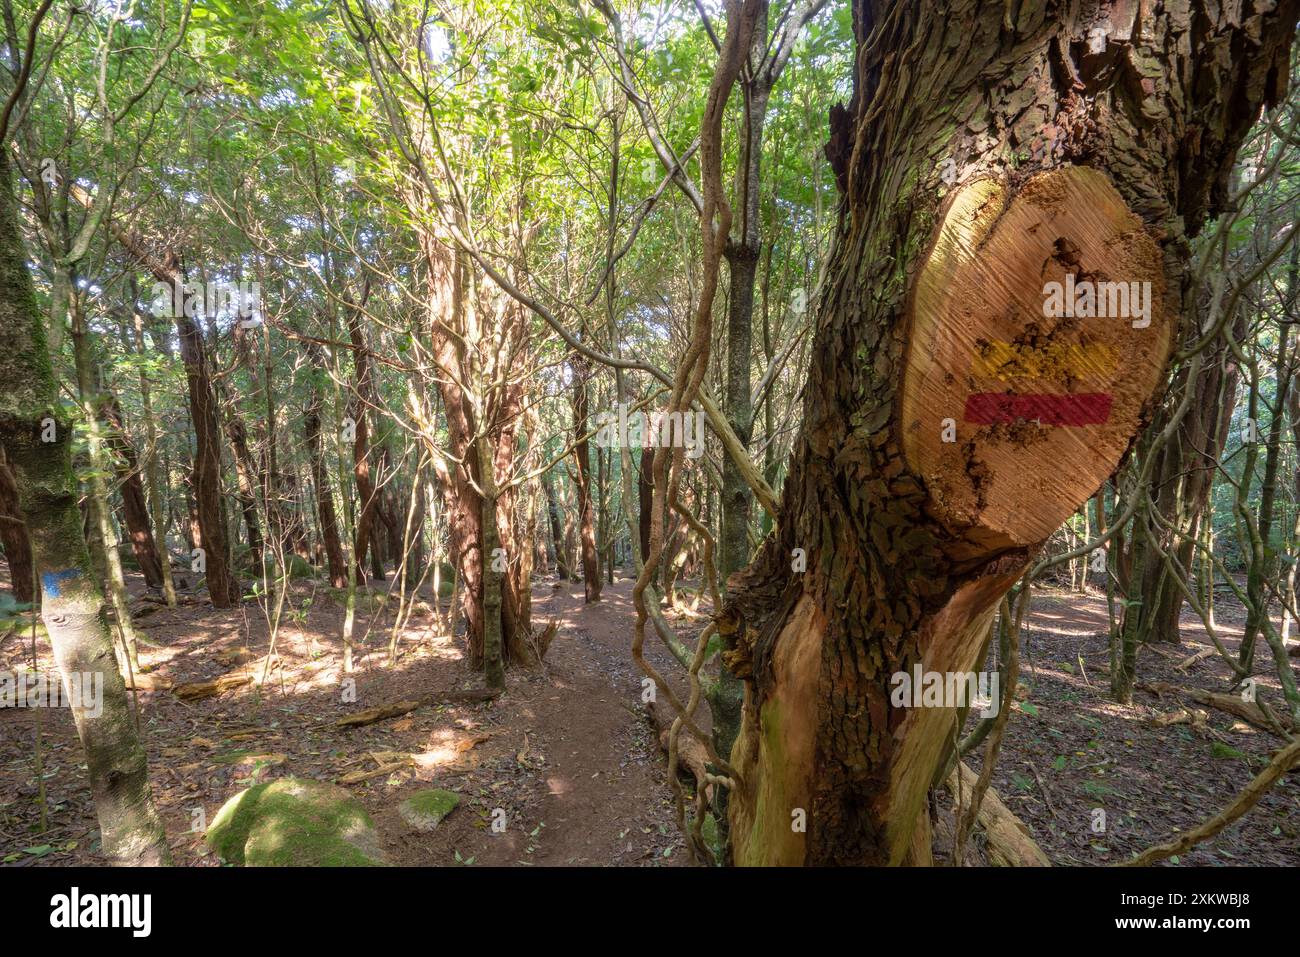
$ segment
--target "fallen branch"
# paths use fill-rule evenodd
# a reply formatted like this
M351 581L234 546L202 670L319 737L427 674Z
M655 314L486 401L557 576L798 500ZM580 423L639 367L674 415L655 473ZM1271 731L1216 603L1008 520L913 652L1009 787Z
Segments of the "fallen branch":
M1145 866L1184 852L1200 842L1215 835L1246 813L1257 804L1278 779L1300 761L1300 736L1274 755L1268 766L1249 782L1231 805L1199 826L1182 834L1175 841L1149 848L1121 866Z
M1165 727L1182 724L1189 724L1196 728L1204 727L1208 719L1208 712L1201 709L1190 709L1180 707L1178 710L1164 714L1154 716L1150 722L1157 727Z
M464 764L458 759L479 744L492 738L493 733L483 733L461 738L454 742L449 749L441 749L430 752L416 753L381 751L369 752L369 756L379 765L372 770L350 772L337 778L336 783L343 785L356 784L409 767L429 768L440 767L446 770L463 769Z
M251 673L246 672L225 675L208 681L188 683L176 686L172 689L175 695L183 700L197 700L217 696L227 691L252 683L255 676Z
M368 771L351 772L336 779L336 783L340 785L350 785L364 782L373 778L380 777L413 765L414 761L411 756L407 755L402 759L387 764L383 764L376 768Z
M1176 668L1181 671L1185 671L1191 666L1215 653L1215 649L1211 647L1206 647L1196 652L1176 665Z
M1197 688L1184 688L1165 682L1145 682L1138 685L1140 689L1145 690L1157 695L1174 694L1187 696L1196 702L1236 716L1261 729L1285 738L1287 732L1291 730L1289 719L1284 715L1277 716L1277 723L1281 725L1280 731L1258 705L1244 700L1237 696L1210 692Z
M263 659L239 671L229 673L214 679L177 685L172 688L173 693L182 700L191 701L217 696L231 690L250 684L260 684L259 675ZM270 671L281 668L281 661L275 657L270 664ZM232 653L224 652L228 656Z
M124 676L127 690L144 690L149 691L170 690L173 686L173 682L169 679L162 676L148 673L135 673Z
M421 707L438 704L480 702L495 699L502 692L483 689L465 691L454 691L395 702L362 711L334 722L334 726L340 728L358 727L406 714Z

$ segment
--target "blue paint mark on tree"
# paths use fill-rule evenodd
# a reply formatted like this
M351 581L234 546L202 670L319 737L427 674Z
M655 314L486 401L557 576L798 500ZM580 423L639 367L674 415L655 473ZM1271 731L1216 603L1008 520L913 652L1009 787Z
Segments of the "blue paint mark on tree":
M62 583L79 577L81 573L79 569L74 568L58 572L49 572L42 574L41 580L44 593L51 597L60 597Z

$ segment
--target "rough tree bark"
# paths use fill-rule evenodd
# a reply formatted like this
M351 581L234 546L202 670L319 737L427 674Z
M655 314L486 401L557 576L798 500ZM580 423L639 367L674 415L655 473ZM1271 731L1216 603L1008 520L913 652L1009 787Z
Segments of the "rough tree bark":
M0 445L0 544L9 567L11 586L16 602L30 604L36 600L35 582L31 560L31 549L29 537L18 506L18 488Z
M638 493L638 536L642 562L649 553L650 536L653 514L653 467L654 447L647 444L642 447L639 460L637 485Z
M372 574L375 579L384 580L383 566L379 553L378 523L379 495L371 474L371 455L369 437L369 421L375 398L372 367L361 321L361 310L369 296L368 282L358 305L348 304L346 310L348 331L353 350L354 372L353 392L349 400L348 413L354 428L353 456L355 481L361 504L357 525L354 553L360 580L364 581L364 568L367 552L371 553Z
M195 499L197 523L200 532L207 588L214 608L233 607L239 601L239 586L234 573L222 507L220 430L216 396L211 377L210 363L199 326L189 315L175 316L182 361L186 372L191 420L195 437L195 449L191 481Z
M728 807L736 863L878 864L925 863L929 847L909 850L930 782L953 734L954 709L891 707L891 677L916 665L938 672L972 671L997 601L1023 571L1035 549L1111 474L1137 432L1161 382L1189 289L1187 237L1222 206L1237 147L1262 106L1282 97L1298 3L1031 5L854 1L855 93L849 108L834 108L829 152L843 195L840 224L819 309L802 422L783 492L780 526L750 567L733 578L721 628L736 631L730 663L747 680L744 719L731 759L739 777ZM1046 282L1149 282L1150 322L1046 315ZM806 811L806 832L791 823Z

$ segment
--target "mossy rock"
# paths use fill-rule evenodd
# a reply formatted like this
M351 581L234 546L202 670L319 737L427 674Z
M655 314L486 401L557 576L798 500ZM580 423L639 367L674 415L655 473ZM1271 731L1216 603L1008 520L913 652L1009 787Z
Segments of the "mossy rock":
M335 785L302 778L285 778L249 787L225 803L207 831L206 842L228 863L249 866L384 866L386 862L370 817L350 793Z
M414 829L422 831L432 831L459 804L460 796L454 792L442 789L430 789L420 791L403 801L399 806L398 811L403 820Z

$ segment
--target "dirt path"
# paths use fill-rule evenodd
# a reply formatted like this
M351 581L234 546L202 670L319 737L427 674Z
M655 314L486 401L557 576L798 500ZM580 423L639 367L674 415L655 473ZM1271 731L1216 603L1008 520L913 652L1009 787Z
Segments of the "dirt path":
M534 623L557 619L560 627L542 669L507 671L508 693L494 702L421 708L405 716L346 731L333 725L339 718L374 705L482 684L465 662L463 639L441 636L430 613L417 614L401 637L397 665L387 663L388 617L372 605L385 586L377 585L358 624L359 654L352 696L337 653L342 609L330 593L301 585L277 644L281 665L267 684L187 704L168 692L139 694L141 729L150 760L151 781L178 864L218 866L201 839L202 827L230 797L254 782L292 774L327 781L378 769L400 753L420 760L347 786L372 814L390 859L404 865L678 866L689 862L676 822L663 754L640 706L641 678L629 657L634 617L629 579L606 586L601 603L584 606L581 585L544 580L535 584ZM1057 864L1110 864L1202 821L1231 800L1277 743L1268 735L1213 710L1199 726L1156 727L1151 719L1187 703L1139 691L1130 707L1108 700L1106 614L1101 597L1046 591L1037 596L1022 656L1022 689L994 777L994 787ZM68 710L40 711L48 821L41 832L34 755L36 710L0 709L0 861L10 866L103 863L79 745ZM257 604L220 612L203 603L158 611L140 623L152 646L141 649L147 668L176 682L206 680L227 672L217 655L243 647L264 655L269 638ZM1285 778L1248 817L1182 857L1183 864L1300 864L1300 774ZM1204 637L1188 617L1183 648L1142 652L1142 679L1226 691L1228 668L1213 656L1180 671L1178 661L1203 646ZM428 786L450 789L462 796L459 807L432 833L413 833L396 812L401 799ZM28 641L13 637L0 646L0 673L30 665ZM1266 646L1257 665L1261 694L1279 699ZM652 639L647 655L666 674L681 672ZM1226 606L1219 618L1230 649L1241 629ZM682 637L693 639L702 621L677 620ZM38 669L53 674L53 663L44 652Z
M557 618L561 626L540 673L510 672L508 695L492 709L514 751L512 770L510 753L484 758L476 784L496 775L487 792L503 801L489 809L488 826L468 816L454 817L405 863L442 863L473 858L476 863L549 865L638 864L671 865L686 863L684 845L677 833L665 763L649 725L639 711L640 681L630 657L633 616L630 580L606 586L600 604L584 606L581 584L542 585L535 590L533 612L536 625ZM502 835L491 832L490 811L497 807L506 811L507 829ZM519 759L525 732L528 751ZM513 774L514 787L501 783ZM659 653L654 653L659 664L667 665Z
M140 693L141 719L154 789L178 863L213 866L217 863L191 827L211 820L224 801L253 782L292 774L326 780L381 767L374 755L418 754L422 763L348 786L372 814L391 860L398 864L673 865L687 863L666 780L666 762L640 709L640 679L630 658L632 625L631 580L619 579L596 606L583 606L581 585L537 582L533 618L539 626L556 617L561 625L542 670L510 669L507 694L493 703L421 708L406 716L349 731L332 725L344 714L394 700L482 684L464 661L463 640L436 635L429 615L416 617L403 635L396 667L386 665L387 617L361 618L358 635L375 625L354 672L355 700L345 700L337 650L341 609L326 593L294 594L302 616L282 630L276 646L283 665L269 684L187 704L166 692ZM0 859L11 865L101 863L93 809L80 765L79 744L67 710L41 713L49 826L40 832L34 760L35 719L32 711L0 710ZM244 646L264 654L269 639L256 605L219 613L205 603L157 612L140 623L145 635L159 646L141 649L145 668L178 682L209 679L229 670L215 662L217 653ZM395 810L407 795L427 786L459 792L462 803L433 834L414 834ZM31 664L27 647L12 638L0 652L0 670L18 670ZM54 669L46 653L37 661L41 671ZM652 650L651 659L668 668L664 654Z

